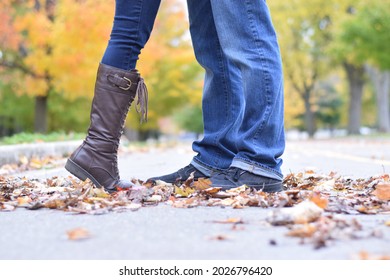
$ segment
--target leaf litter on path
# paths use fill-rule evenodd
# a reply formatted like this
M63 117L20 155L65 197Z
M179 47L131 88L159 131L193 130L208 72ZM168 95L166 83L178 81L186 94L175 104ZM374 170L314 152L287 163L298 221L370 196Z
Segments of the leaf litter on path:
M195 181L191 177L183 184L179 185L169 184L159 180L156 184L145 183L138 180L132 180L138 186L132 191L122 191L112 194L106 193L103 189L97 188L88 180L83 182L72 177L54 177L46 179L34 179L23 177L16 177L9 175L0 175L0 211L12 211L18 208L25 208L31 210L46 208L81 214L105 214L110 212L135 211L141 208L163 203L178 208L189 208L202 206L211 207L230 207L234 209L240 209L248 207L271 208L267 222L273 226L284 226L288 228L288 236L299 238L307 243L312 243L315 248L320 248L328 245L331 240L354 239L381 235L374 232L364 232L361 225L355 219L349 220L340 218L337 214L366 214L370 215L390 213L390 201L389 196L390 176L386 174L362 179L355 179L339 176L333 172L327 175L320 174L310 171L288 174L284 179L284 190L279 193L267 193L251 189L244 185L227 191L212 187L207 179ZM241 220L227 220L214 222L237 224Z

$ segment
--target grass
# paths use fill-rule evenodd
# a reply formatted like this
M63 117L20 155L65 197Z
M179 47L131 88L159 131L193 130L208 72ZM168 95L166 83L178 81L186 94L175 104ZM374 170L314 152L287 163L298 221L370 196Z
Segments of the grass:
M54 142L56 141L79 140L85 137L85 133L74 133L54 132L46 134L34 133L27 133L23 132L7 137L0 138L0 145L8 145L28 143Z

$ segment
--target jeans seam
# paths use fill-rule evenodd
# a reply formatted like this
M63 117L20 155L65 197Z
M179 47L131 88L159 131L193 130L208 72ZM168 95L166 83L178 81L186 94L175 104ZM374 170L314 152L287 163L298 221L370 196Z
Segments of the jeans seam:
M256 145L256 141L260 133L263 129L266 123L270 116L272 102L271 101L271 96L269 84L269 73L265 70L268 66L264 59L265 57L264 53L259 45L260 43L259 39L259 35L254 24L253 14L252 12L251 5L250 1L246 0L245 2L247 10L248 20L249 20L250 26L256 47L259 53L263 71L264 77L265 91L266 103L266 107L264 110L264 116L261 122L260 126L255 133L253 139L253 144Z
M224 67L224 63L222 58L223 56L223 51L220 44L219 39L217 36L215 41L218 49L218 64L222 74L223 91L225 96L224 97L225 107L227 108L225 115L225 121L223 125L225 128L228 122L228 112L231 110L228 110L227 98L228 94L226 72L226 68ZM215 136L214 142L215 146L218 146L218 136ZM217 152L218 158L218 162L222 151L218 150ZM215 22L214 25L215 27Z

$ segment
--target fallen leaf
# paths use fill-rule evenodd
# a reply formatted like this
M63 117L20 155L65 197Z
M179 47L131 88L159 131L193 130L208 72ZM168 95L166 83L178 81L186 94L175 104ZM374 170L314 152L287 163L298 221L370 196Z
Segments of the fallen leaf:
M221 205L226 206L231 206L234 202L235 204L235 200L231 198L227 198L222 200L221 201Z
M90 233L85 229L83 228L77 228L67 231L67 235L69 240L80 240L87 239L91 237Z
M327 209L326 208L328 204L328 199L324 197L323 198L319 192L313 192L312 196L310 197L310 201L314 202L316 205L323 209Z
M316 232L316 227L313 225L309 224L305 224L297 228L295 228L291 230L286 234L287 236L305 238L312 237L315 232Z
M244 223L242 219L240 218L229 218L225 220L219 220L213 221L213 223L226 224L242 224Z
M175 186L175 188L174 192L177 196L182 197L187 197L195 192L195 189L190 187L181 187Z
M198 180L193 183L193 187L197 190L202 191L208 189L210 189L211 185L211 180L209 179L203 178L199 178Z
M317 206L314 202L310 201L304 201L290 208L283 208L272 211L267 219L272 225L284 225L293 223L294 224L302 224L312 222L318 219L323 213L323 209Z
M374 192L373 192L378 199L383 200L390 200L390 184L386 183L381 183L377 185Z
M244 185L234 188L229 189L225 192L229 193L233 193L238 194L244 192L248 187L245 185Z
M19 197L17 198L18 206L25 206L30 205L28 204L32 201L30 197L26 196L22 196L24 197Z

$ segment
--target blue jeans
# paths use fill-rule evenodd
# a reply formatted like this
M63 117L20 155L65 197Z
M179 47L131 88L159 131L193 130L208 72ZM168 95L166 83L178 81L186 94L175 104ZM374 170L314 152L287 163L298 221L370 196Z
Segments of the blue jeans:
M277 39L265 0L187 0L189 13L191 36L197 61L205 68L205 78L202 104L203 108L204 138L193 143L193 149L197 154L191 163L206 175L210 175L213 171L236 167L264 176L282 180L281 166L282 162L281 156L285 149L283 102L283 82L281 58ZM148 39L160 1L156 0L134 1L117 0L117 10L110 42L104 58L102 62L119 68L135 66L140 51ZM143 9L118 9L118 2L125 3L129 6L149 6L143 14ZM118 19L133 18L126 24L116 24ZM115 57L116 66L110 60L105 61L105 57ZM127 14L117 17L118 12ZM116 26L121 29L116 32Z
M116 0L114 23L111 33L109 42L101 62L104 64L116 67L125 70L130 70L135 68L142 48L143 48L149 39L161 0Z

